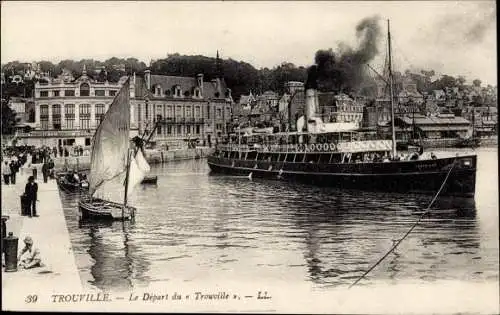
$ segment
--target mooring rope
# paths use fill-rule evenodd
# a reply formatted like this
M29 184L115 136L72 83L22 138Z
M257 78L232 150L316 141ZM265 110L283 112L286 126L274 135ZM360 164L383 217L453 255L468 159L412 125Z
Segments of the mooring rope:
M353 283L349 287L349 289L355 285L361 280L378 265L392 252L396 249L399 244L407 237L420 222L426 214L427 215L430 211L430 209L440 193L448 179L450 174L456 163L456 159L455 159L444 180L439 189L433 198L428 206L418 219L403 236L396 242L393 245L387 253L383 256L371 267Z

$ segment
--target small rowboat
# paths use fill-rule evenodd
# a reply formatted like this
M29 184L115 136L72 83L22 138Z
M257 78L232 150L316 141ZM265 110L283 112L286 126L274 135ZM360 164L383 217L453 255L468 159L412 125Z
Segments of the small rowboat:
M156 176L146 176L141 182L141 184L157 184L158 177Z

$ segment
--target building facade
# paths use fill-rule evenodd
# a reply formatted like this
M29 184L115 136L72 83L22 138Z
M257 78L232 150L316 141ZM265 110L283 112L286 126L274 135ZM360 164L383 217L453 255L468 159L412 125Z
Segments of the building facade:
M345 94L337 94L333 92L318 92L319 108L319 113L318 113L324 122L356 123L360 128L363 120L363 104L351 98Z
M151 133L156 124L151 140L161 144L182 144L186 138L197 138L206 144L213 143L225 133L231 120L233 102L231 91L225 84L224 80L219 78L206 82L201 74L194 77L185 77L153 75L147 69L143 76L132 76L130 87L131 111L131 136ZM25 144L39 146L90 146L92 137L114 98L128 77L122 77L118 83L96 81L83 69L82 77L75 79L64 72L58 78L36 83L34 91L34 122L32 131L19 134Z
M197 138L206 145L210 145L219 139L228 132L228 126L231 122L233 102L231 91L225 84L223 79L218 78L205 82L203 74L199 74L195 77L188 77L153 75L146 69L144 76L135 78L136 94L132 102L137 109L135 113L138 124L138 130L141 134L150 132L156 124L156 129L152 139L160 145L164 144L169 146L182 144L185 139L193 139Z
M88 76L84 68L83 75L75 80L68 80L64 74L55 79L51 79L46 83L36 82L34 90L34 97L35 117L34 128L31 132L21 133L17 135L28 145L57 147L62 146L90 146L92 137L118 91L126 78L122 78L119 83L99 82ZM131 113L131 130L137 129L134 112L135 108L132 104ZM130 95L133 99L135 87L131 83Z

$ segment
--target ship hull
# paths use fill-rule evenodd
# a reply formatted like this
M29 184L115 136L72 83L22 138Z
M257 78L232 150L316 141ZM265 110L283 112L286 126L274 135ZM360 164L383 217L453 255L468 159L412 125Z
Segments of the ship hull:
M156 176L146 176L141 182L141 184L152 184L156 185L157 183L158 177Z
M88 184L87 182L75 183L71 183L66 180L63 178L58 178L57 181L58 184L61 189L67 192L77 192L81 190L84 191L88 191Z
M79 202L80 218L81 221L94 220L112 221L117 220L131 220L134 216L136 208L129 206L125 206L121 204L109 201L98 199L87 199Z
M265 178L301 182L314 185L374 191L385 191L434 194L439 190L447 175L450 168L454 163L453 168L441 192L442 195L472 197L475 193L476 155L469 156L431 160L403 161L382 163L340 163L328 164L279 162L231 159L222 157L208 156L208 164L212 172L236 175L243 175L248 176L251 172L253 178Z

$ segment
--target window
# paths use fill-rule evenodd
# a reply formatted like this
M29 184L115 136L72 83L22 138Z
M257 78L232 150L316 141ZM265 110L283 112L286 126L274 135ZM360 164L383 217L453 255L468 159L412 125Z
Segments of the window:
M86 83L82 83L80 86L80 96L90 96L90 86Z
M109 96L115 96L116 94L116 90L110 90L109 92Z
M169 125L167 127L167 134L170 134L168 135L172 134L172 127L173 126Z
M208 103L207 107L207 111L206 109L207 115L207 119L210 119L210 107Z
M66 129L72 129L74 128L75 112L75 105L73 104L66 104L65 107L65 123Z
M95 90L95 96L105 96L105 90Z
M85 138L85 146L90 146L91 144L91 138Z
M191 118L192 117L191 108L189 105L187 108L186 106L186 116L187 118Z
M176 96L179 97L181 96L181 91L180 87L176 87Z
M48 105L41 105L40 108L40 122L41 128L42 130L46 130L49 129L49 109Z
M90 118L91 114L90 109L90 104L80 104L79 109L80 129L90 129Z
M67 96L75 96L75 91L73 90L65 90L65 91L64 95Z
M61 130L61 105L59 104L56 104L52 105L52 114L53 128L56 130Z
M157 121L163 119L163 105L159 104L157 104L156 107L156 117ZM157 117L160 116L160 118Z
M182 107L181 106L177 106L175 114L176 114L176 117L181 118L183 115L182 111Z
M48 91L40 91L40 97L48 97Z
M179 125L177 127L177 134L180 135L182 134L182 127L183 126Z
M28 116L28 121L31 122L35 122L35 116L36 112L35 109L31 108L29 111Z
M194 116L196 118L200 118L200 107L198 106L195 107Z
M53 92L53 96L55 97L59 97L60 95L60 91L56 90L54 91Z
M196 134L200 134L200 125L196 125L195 130L196 128Z
M96 124L100 124L102 121L104 117L105 113L105 105L103 104L97 104L95 107L95 118Z
M166 117L169 118L173 117L172 112L172 108L169 104L166 108Z
M195 93L196 98L199 98L200 96L200 91L201 90L197 89L196 88Z
M216 113L216 118L222 118L222 112L220 108L217 108Z
M160 125L158 125L157 130L157 135L161 135L162 133L162 129Z
M188 125L186 127L186 133L189 134L191 133L191 127L192 126Z
M155 89L155 95L157 96L161 96L161 88L160 86L156 86Z
M149 104L147 100L146 99L145 106L145 120L148 121L149 119Z

